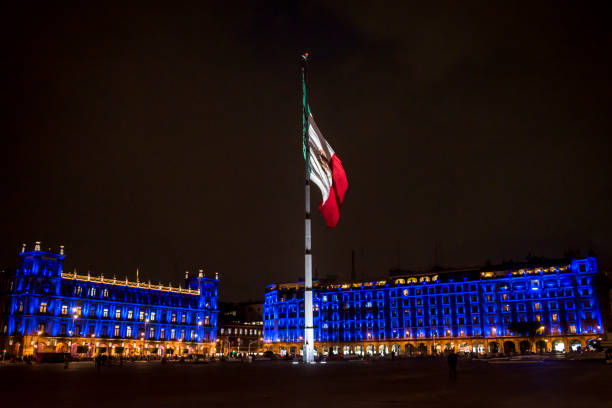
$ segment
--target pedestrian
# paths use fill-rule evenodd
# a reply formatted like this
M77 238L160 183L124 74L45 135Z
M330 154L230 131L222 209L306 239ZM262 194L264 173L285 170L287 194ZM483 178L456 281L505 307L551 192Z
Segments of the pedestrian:
M458 359L458 355L453 351L455 350L451 350L449 354L448 353L447 361L449 368L449 380L454 381L456 381L456 368Z

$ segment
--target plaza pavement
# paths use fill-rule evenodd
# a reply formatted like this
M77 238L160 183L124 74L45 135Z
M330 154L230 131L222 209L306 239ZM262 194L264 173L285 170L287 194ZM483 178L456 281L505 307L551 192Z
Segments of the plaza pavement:
M25 365L21 364L0 364L0 400L5 407L147 407L242 407L247 408L270 407L472 407L557 407L612 407L612 366L599 361L550 361L522 362L459 361L457 382L449 382L446 361L440 358L428 358L389 361L351 362L339 361L313 365L292 364L284 361L266 361L249 364L213 362L206 364L171 363L162 365L159 361L126 363L122 366L103 367L98 373L91 362L71 363L66 370L62 364Z

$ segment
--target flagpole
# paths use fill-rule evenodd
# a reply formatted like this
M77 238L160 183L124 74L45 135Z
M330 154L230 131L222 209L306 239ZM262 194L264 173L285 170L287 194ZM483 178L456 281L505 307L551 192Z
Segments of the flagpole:
M303 110L303 146L305 162L305 260L304 299L304 337L303 360L306 364L314 361L314 338L313 315L312 271L311 236L310 195L310 160L308 126L309 112L307 100L307 71L308 53L302 54L302 63L301 70L302 76Z

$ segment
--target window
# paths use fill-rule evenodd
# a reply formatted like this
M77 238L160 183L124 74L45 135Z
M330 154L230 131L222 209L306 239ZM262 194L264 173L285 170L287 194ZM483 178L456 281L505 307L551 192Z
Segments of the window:
M204 320L204 324L207 325L211 324L210 323L210 318L209 316L205 316Z
M104 289L102 293L103 298L104 297L108 297L108 290L106 289Z
M149 329L149 338L154 338L155 336L155 328L151 327Z
M132 328L131 326L127 326L126 331L126 337L132 337Z
M574 302L570 300L569 300L567 301L566 302L566 309L573 309L574 307Z
M471 296L471 302L477 302L478 298L477 295L473 294Z
M460 325L464 325L465 324L465 320L464 317L460 317L459 319L459 323Z
M181 323L186 323L186 314L182 314L181 319Z
M133 312L132 310L128 310L127 317L127 319L131 319L129 320L133 319Z
M103 311L103 316L101 317L105 318L108 318L109 316L109 310L108 308L104 308Z
M508 294L502 294L502 299L503 301L507 301L508 299Z
M537 311L541 310L541 304L539 302L535 302L533 306L535 311Z
M119 307L117 310L116 308L115 317L116 319L120 319L121 317L121 310Z
M39 312L42 313L47 313L47 304L46 302L42 302L40 303Z
M182 329L181 332L180 339L183 340L185 339L185 329Z
M92 297L96 295L96 289L95 287L91 287L89 291L89 295Z
M558 305L557 302L550 302L550 309L558 309Z
M449 302L449 298L448 296L444 296L443 299L443 304L448 304Z
M422 305L422 298L417 298L416 300L416 304L418 305Z
M552 316L552 321L554 322L558 322L558 315L557 313L553 313Z
M495 310L493 306L487 306L487 312L490 313L494 313Z
M510 316L506 315L504 317L504 323L508 324L509 322L510 324Z
M475 325L479 324L479 317L477 316L473 316L473 320L472 318L473 324L475 324Z
M540 314L536 314L535 317L536 322L541 322L542 318L541 320L541 316Z
M523 312L525 311L525 305L521 303L519 304L518 305L518 311Z
M154 311L150 313L150 321L155 321L156 316L156 312Z
M486 300L487 302L491 302L492 300L492 295L486 295Z
M493 316L489 316L488 319L489 324L494 324L495 322L495 318Z
M176 322L176 313L172 313L171 318L171 322Z
M140 321L144 320L145 316L145 312L144 311L140 311L139 314L139 320L142 320Z
M82 306L77 306L75 309L75 313L77 316L81 316L82 314Z
M165 328L161 328L160 331L160 339L165 339Z
M478 306L476 305L472 305L471 311L473 312L471 313L478 313Z
M75 289L75 295L77 296L81 295L82 291L82 287L80 286L76 286Z
M575 313L569 313L568 315L568 319L569 321L573 321L577 318L576 317Z
M119 337L120 335L120 327L119 325L115 325L114 331L114 335L115 337Z
M416 290L416 295L421 295L421 291L422 292L420 288L419 288L417 289Z
M66 334L66 324L62 324L60 327L60 334L61 336L65 336Z
M46 327L47 326L43 323L39 323L41 324L38 324L38 332L43 333L45 333Z
M403 296L408 296L409 294L409 293L408 289L404 289L403 292Z
M174 340L175 339L176 331L173 327L171 330L171 332L170 336L171 340Z
M503 311L506 312L510 312L510 305L508 304L504 304L503 307Z
M20 301L18 306L18 310L19 312L23 312L23 303L24 302Z
M432 318L431 320L431 324L432 326L436 326L437 324L437 320L436 318Z
M574 334L576 333L576 325L569 325L568 328L569 333Z
M62 305L61 312L62 315L67 315L68 313L68 306L66 305Z
M462 295L459 295L456 297L457 303L463 303L463 297Z

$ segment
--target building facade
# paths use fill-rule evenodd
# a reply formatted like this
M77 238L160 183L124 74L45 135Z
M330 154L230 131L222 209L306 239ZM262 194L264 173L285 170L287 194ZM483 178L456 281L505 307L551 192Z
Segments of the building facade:
M217 353L224 355L249 354L260 353L263 349L263 304L258 302L244 302L240 303L220 303L219 326L217 338Z
M207 354L214 352L217 329L217 299L218 277L208 279L201 271L197 277L190 277L186 274L184 287L165 286L141 282L63 272L64 249L60 247L59 253L42 252L38 241L32 251L21 250L21 266L13 271L4 271L1 284L0 343L7 356L33 355L44 352L62 352L74 355L90 356L100 353L128 356Z
M511 352L564 351L587 347L590 340L597 339L602 331L601 315L595 285L597 270L595 257L565 261L516 264L511 267L492 267L395 276L374 282L336 284L319 282L314 283L314 322L317 353L357 354L366 355L394 353L398 355L432 354L452 349L457 351L483 353ZM264 308L264 340L266 349L279 353L301 353L304 331L303 283L272 284L266 288ZM527 324L538 328L536 332L521 331Z

